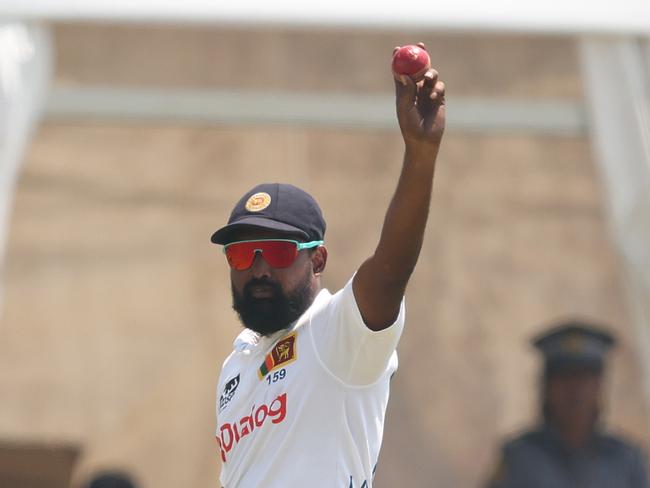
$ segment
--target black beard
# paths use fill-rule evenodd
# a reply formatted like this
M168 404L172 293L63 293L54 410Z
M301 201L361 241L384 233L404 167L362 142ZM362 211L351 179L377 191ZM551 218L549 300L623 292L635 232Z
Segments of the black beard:
M268 336L280 330L287 328L305 312L313 300L310 284L311 277L308 272L305 277L291 294L285 296L279 284L266 279L253 279L244 286L243 293L239 294L232 285L233 307L244 326L264 336ZM251 288L258 285L263 285L271 287L273 292L271 297L262 299L252 297Z

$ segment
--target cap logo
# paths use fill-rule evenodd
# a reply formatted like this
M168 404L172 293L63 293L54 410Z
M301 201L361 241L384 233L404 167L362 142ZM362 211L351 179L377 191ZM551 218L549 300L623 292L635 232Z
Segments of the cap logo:
M251 196L247 201L245 205L246 210L253 212L257 212L261 211L265 209L270 205L271 201L271 197L268 193L264 192L260 192Z
M562 343L562 348L565 352L574 353L579 353L583 352L586 346L585 340L582 336L578 335L571 335L565 339Z

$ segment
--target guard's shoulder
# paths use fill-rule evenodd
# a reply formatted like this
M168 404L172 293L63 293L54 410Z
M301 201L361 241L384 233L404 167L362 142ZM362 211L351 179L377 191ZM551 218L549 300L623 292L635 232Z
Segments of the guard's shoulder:
M530 456L526 453L530 450L530 446L536 445L537 432L533 431L527 431L505 440L501 445L501 450L498 462L493 469L487 485L489 488L500 487L508 479L512 476L513 470L516 471Z
M640 451L640 447L633 442L621 436L610 433L600 433L598 436L598 441L601 448L610 452L614 452L625 455L634 456L638 455Z
M542 433L538 430L530 430L519 434L505 442L502 447L504 455L516 453L534 446L540 445L542 441Z

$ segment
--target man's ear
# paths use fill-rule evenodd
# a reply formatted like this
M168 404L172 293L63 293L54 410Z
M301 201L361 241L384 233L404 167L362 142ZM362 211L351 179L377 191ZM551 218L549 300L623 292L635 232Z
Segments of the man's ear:
M312 254L311 259L313 272L315 275L319 275L325 270L328 255L327 250L324 246L318 246Z

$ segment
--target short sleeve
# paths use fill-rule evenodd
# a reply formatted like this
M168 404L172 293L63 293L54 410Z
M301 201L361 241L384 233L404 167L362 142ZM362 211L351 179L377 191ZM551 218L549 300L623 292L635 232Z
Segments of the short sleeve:
M353 386L363 386L373 384L384 374L391 374L397 367L396 349L404 326L405 308L404 299L401 304L397 319L386 329L374 332L365 325L357 304L350 279L344 288L331 297L326 306L315 311L311 319L311 331L314 347L324 367L345 384Z

